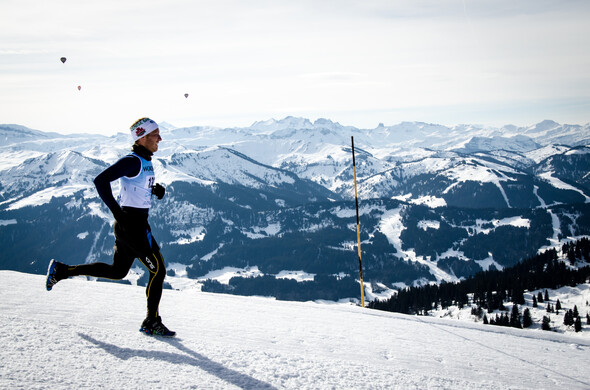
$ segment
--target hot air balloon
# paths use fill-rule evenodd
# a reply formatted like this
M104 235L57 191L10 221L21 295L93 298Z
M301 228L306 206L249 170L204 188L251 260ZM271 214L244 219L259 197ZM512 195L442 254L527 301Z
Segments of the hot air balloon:
M184 94L185 98L188 98L189 94L187 93Z
M61 57L60 59L62 63L65 63L66 61L66 57Z
M77 87L79 91L81 90L81 86L79 86Z

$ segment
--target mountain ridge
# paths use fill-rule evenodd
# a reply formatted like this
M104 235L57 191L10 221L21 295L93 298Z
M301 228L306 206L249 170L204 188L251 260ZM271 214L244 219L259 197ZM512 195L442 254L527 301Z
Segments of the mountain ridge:
M540 249L590 234L588 218L590 197L590 125L560 125L550 120L526 127L485 128L474 125L446 126L416 122L403 122L398 125L359 130L327 119L290 118L262 121L248 128L178 127L165 123L160 149L153 158L158 180L168 188L164 201L154 201L151 220L169 263L180 264L173 272L185 273L192 279L205 282L205 275L224 274L223 270L255 270L262 292L266 283L278 283L279 289L292 288L294 300L302 284L292 284L278 275L311 275L321 296L323 283L342 293L337 299L350 297L358 272L354 215L351 137L355 140L358 193L361 211L361 235L369 287L388 294L398 286L456 280L489 266L504 267L536 253ZM130 151L131 138L126 134L56 136L11 127L11 135L23 131L23 137L0 138L0 222L1 243L11 249L8 258L0 263L0 268L42 273L49 258L58 257L69 262L110 257L112 235L105 227L113 219L98 197L91 180L106 167ZM525 226L509 224L482 232L478 225L494 226L496 214L508 219L528 221ZM493 240L516 246L507 251ZM69 250L54 246L64 240ZM230 277L221 277L231 290ZM552 144L557 139L571 144Z

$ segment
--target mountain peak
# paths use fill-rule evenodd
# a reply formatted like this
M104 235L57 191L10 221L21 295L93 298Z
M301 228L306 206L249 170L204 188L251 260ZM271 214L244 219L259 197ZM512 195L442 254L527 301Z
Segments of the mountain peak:
M518 152L528 152L537 149L541 146L529 137L522 135L517 135L509 138L499 136L487 137L473 136L470 141L466 143L463 149L456 149L463 152L472 153L480 151L489 151L500 150Z
M560 126L559 123L556 122L552 120L545 120L529 128L529 131L538 132L550 130Z
M278 121L273 118L265 121L258 121L253 124L250 128L257 130L263 130L270 131L288 129L310 129L314 128L314 126L309 119L290 116L288 116Z
M326 126L341 125L337 122L333 122L332 120L324 118L317 118L313 123L314 126Z
M163 122L158 123L160 130L168 131L177 129L178 127L171 124L165 121L161 121Z
M0 124L0 145L8 145L25 141L27 141L39 138L47 138L50 136L54 136L56 137L60 135L54 133L46 133L36 130L31 129L24 126L13 124Z

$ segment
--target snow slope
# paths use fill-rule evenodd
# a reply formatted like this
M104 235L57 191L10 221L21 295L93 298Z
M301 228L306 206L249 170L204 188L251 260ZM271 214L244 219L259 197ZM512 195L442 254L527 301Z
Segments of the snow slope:
M0 270L0 344L0 388L53 389L92 388L121 389L188 389L551 389L555 388L590 389L590 378L586 368L590 363L590 342L587 338L540 331L527 331L440 319L409 316L363 309L355 306L309 303L281 302L269 299L202 293L196 290L165 291L160 311L165 323L180 336L173 339L150 338L139 333L138 328L144 314L144 290L140 287L75 279L60 282L51 292L45 292L43 276Z

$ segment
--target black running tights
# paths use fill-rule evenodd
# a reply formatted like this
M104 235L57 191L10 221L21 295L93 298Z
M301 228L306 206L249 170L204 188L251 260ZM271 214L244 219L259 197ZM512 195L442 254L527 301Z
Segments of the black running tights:
M153 237L150 237L150 246L143 246L144 250L137 250L119 240L116 241L115 250L112 264L99 262L72 266L68 266L68 277L81 275L118 280L123 279L128 273L135 259L137 257L148 270L149 276L146 292L147 302L147 318L154 318L159 315L158 312L159 303L161 298L164 279L166 275L166 270L164 261L158 246ZM118 233L117 226L114 231Z

